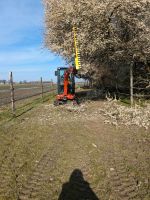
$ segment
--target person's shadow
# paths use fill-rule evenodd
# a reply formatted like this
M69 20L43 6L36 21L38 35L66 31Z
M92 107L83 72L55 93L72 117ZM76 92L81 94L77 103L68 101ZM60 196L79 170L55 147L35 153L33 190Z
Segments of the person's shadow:
M69 182L63 184L61 193L58 199L59 200L99 200L95 193L94 193L90 187L90 184L86 181L85 181L82 173L81 170L77 169L75 169L72 173L70 177Z

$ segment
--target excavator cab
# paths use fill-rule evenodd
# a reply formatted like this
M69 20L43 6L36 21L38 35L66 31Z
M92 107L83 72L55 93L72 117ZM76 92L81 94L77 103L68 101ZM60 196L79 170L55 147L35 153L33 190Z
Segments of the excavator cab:
M63 93L64 91L64 74L67 69L68 68L66 68L60 67L62 68L57 68L57 71L55 71L55 76L57 76L57 91L58 95Z
M72 73L71 68L60 67L56 69L58 70L56 71L55 72L55 76L57 76L57 103L61 104L67 101L68 100L74 100L75 96L75 77L74 73ZM55 103L56 105L56 102Z

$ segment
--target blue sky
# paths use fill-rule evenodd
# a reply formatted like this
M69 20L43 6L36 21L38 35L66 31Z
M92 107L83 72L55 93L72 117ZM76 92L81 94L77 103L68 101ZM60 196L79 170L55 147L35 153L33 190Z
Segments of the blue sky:
M64 60L56 56L46 49L44 47L44 41L43 37L44 31L44 11L42 3L42 0L0 0L0 79L8 79L8 75L11 70L13 72L15 81L26 80L38 80L42 76L44 80L49 80L54 79L54 72L57 67L66 65Z

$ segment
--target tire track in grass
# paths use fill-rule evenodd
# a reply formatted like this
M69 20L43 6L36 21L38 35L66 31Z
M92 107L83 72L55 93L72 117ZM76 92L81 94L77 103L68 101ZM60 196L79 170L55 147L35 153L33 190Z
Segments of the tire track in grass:
M5 156L1 165L0 172L0 197L11 199L10 198L18 199L18 195L20 184L19 179L18 181L19 176L19 172L20 170L18 166L19 166L19 163L16 163L15 158L16 160L16 155L14 151L13 155L10 151L7 151L7 154Z
M26 162L26 160L22 161L17 161L16 157L16 153L18 150L14 148L16 144L20 143L21 141L19 142L20 138L16 138L12 133L11 138L11 140L7 138L6 137L6 142L4 139L3 143L6 144L6 145L3 151L3 155L0 162L0 197L9 199L13 198L18 200L19 198L19 189L22 184L19 179L20 179L22 165L23 167Z
M92 138L91 136L91 139L96 140L98 150L98 152L101 147L103 144L103 151L100 152L103 153L103 161L106 169L108 173L108 177L110 184L111 193L110 194L110 199L113 200L142 200L139 195L138 190L138 188L135 180L133 176L129 171L127 167L128 163L130 165L125 159L121 148L119 135L115 135L111 133L111 131L106 134L101 133L101 129L97 123L93 122L92 122L94 126L95 123L94 135L96 135ZM90 122L89 125L85 127L89 133L90 131L92 136L93 135L93 131L91 131ZM98 136L97 138L96 134L96 131ZM104 146L103 142L104 143L106 144Z
M35 168L31 175L28 179L26 183L22 188L22 189L19 193L19 199L22 200L26 200L31 199L38 198L42 187L46 180L47 181L49 178L49 171L52 167L52 165L54 165L55 160L52 160L52 156L50 152L52 151L48 150L48 152L42 156L42 157Z
M116 200L142 200L139 195L138 188L136 183L135 178L131 173L128 168L128 164L130 167L130 163L127 162L123 154L123 150L122 152L120 141L118 137L120 136L117 136L117 138L112 138L112 142L111 149L109 149L108 157L110 162L109 165L111 166L109 174L110 182L112 189L112 193L115 196Z
M3 162L1 166L0 181L0 196L3 197L10 197L12 194L12 187L11 187L13 183L12 182L12 173L10 169L11 163L10 157L7 157L5 161L6 162Z
M40 195L40 188L42 188L43 184L48 180L50 171L53 167L56 159L59 154L61 146L60 144L60 149L56 144L61 137L61 132L58 131L54 131L56 132L52 134L53 136L51 143L52 148L49 149L46 154L44 154L38 163L33 172L29 178L26 183L27 184L23 186L21 190L18 188L21 188L22 184L20 181L21 172L20 163L17 161L14 149L15 144L19 145L18 144L19 140L23 138L16 139L12 133L11 135L11 139L7 140L6 141L6 145L7 144L4 149L4 154L0 162L0 197L6 198L9 199L13 198L18 200L23 198L27 199L31 197L38 196L39 193ZM21 163L21 167L25 164ZM56 127L55 126L55 130L58 128Z
M2 138L4 139L3 142L4 147L3 154L1 158L0 165L0 197L5 197L9 198L11 195L11 198L14 194L13 188L15 188L15 169L12 165L12 162L14 157L14 153L11 152L11 149L14 145L14 136L15 135L11 134L11 139L6 138L6 136Z
M125 166L126 166L124 161L121 159L119 159L119 161L117 157L116 161L114 156L114 161L110 170L110 183L112 188L112 192L116 198L118 200L128 200L132 199L136 200L140 200L140 198L138 194L138 189L136 183L134 179L131 175L127 170Z
M16 136L13 131L10 133L5 130L3 130L3 131L5 135L1 135L3 140L2 139L3 150L2 148L3 153L1 157L0 164L0 197L7 198L9 199L12 198L18 199L18 188L20 183L18 182L18 178L19 174L18 174L20 162L16 163L16 155L17 149L13 148L17 145L15 144L20 144L21 140L21 138ZM13 130L14 124L12 127L12 131ZM21 163L22 165L25 163Z
M22 187L22 188L19 192L19 196L18 200L26 200L33 199L31 200L43 199L47 199L51 198L48 196L51 195L51 191L49 191L49 186L51 181L51 177L54 176L54 173L57 168L58 168L57 163L61 154L62 150L62 140L63 140L61 131L58 126L56 127L55 128L55 134L53 139L51 145L47 151L41 158L35 167L31 174L28 178L26 182Z

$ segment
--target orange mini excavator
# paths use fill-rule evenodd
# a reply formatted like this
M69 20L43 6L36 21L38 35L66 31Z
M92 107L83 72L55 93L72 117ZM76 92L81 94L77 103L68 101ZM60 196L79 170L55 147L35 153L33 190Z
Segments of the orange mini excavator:
M74 104L75 103L78 103L77 100L75 93L75 75L76 77L80 68L81 68L80 55L77 38L77 31L75 27L73 29L74 37L75 61L75 62L74 66L68 67L61 67L57 68L57 71L55 71L55 75L57 76L57 89L58 93L55 102L54 100L54 105L59 105L67 103L68 100L72 100Z

